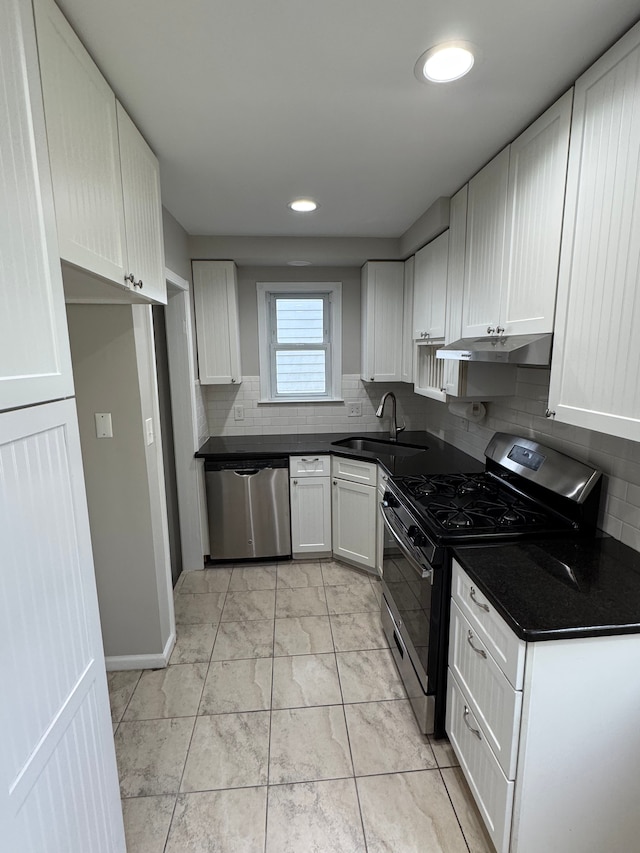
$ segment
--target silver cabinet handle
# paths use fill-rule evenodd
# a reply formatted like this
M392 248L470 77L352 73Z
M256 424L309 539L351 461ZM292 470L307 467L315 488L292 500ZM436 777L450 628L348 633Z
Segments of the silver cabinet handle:
M466 704L464 707L463 719L466 726L480 741L482 739L481 734L479 730L472 727L468 720L469 715L470 713L469 709Z
M496 327L496 331L499 335L500 334L504 333L505 329L504 327L498 326Z
M470 597L475 604L481 609L487 612L490 610L489 606L484 603L480 602L476 599L476 592L474 587L470 587Z
M497 330L493 327L489 326L488 328L487 326L487 334L494 334L496 331Z
M314 463L319 462L319 458L318 457L311 459L305 458L301 458L301 461L307 463Z
M545 416L546 418L555 417L556 413L557 412L550 410L548 407L545 412Z
M334 478L333 483L334 484L332 485L337 486L337 482Z
M129 273L124 276L124 281L126 282L130 282L131 284L135 284L134 276L133 273Z
M235 378L231 378L231 383L236 383L236 379Z
M471 630L468 631L467 641L470 646L474 652L486 660L487 654L484 650L474 646L473 641L473 634Z
M134 287L138 287L141 289L143 289L143 283L142 279L141 279L136 282L137 281L133 281L133 283Z
M295 480L294 478L293 483L294 485L298 485L298 480Z

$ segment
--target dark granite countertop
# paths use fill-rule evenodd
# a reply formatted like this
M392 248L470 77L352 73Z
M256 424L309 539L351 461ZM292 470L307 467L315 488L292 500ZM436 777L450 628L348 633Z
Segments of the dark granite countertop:
M569 539L564 538L514 544L474 546L455 548L455 556L477 586L520 638L529 641L601 636L640 632L640 553L603 533L594 538Z
M398 445L417 445L425 449L410 456L395 457L384 453L384 447L378 452L372 453L336 446L335 442L346 438L363 437L372 440L386 439L386 433L376 432L364 433L333 433L210 437L195 455L201 458L218 461L249 458L284 457L292 455L323 454L341 455L380 463L392 475L431 473L472 473L484 470L484 464L425 431L408 431L399 434Z

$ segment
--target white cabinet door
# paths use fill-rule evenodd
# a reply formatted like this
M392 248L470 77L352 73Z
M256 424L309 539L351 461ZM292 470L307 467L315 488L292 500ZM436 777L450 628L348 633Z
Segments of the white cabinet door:
M35 39L30 3L22 0L0 3L0 75L3 85L0 97L0 198L0 260L0 410L73 395L73 385L60 266L58 259L54 212Z
M549 407L559 421L629 439L640 441L640 384L637 373L640 360L640 299L638 293L640 262L640 173L637 154L640 149L640 28L638 24L576 82L559 280Z
M404 266L404 286L402 346L402 382L413 383L413 305L414 283L414 275L415 255L405 261Z
M446 231L415 254L413 325L415 340L445 340L445 330L449 231Z
M0 565L2 569L2 594L0 598L0 673L3 697L0 706L0 829L2 850L24 853L125 853L125 841L100 626L75 405L72 400L66 400L0 414ZM4 22L6 7L3 3L0 19Z
M199 377L202 384L235 384L242 382L240 359L239 326L236 267L232 261L193 261L193 274Z
M462 332L462 319L466 242L466 232L468 185L464 185L452 198L450 204L449 249L447 268L447 297L445 343L450 343L460 339ZM460 392L460 375L463 367L459 361L447 359L444 364L443 373L443 386L449 395L458 396Z
M369 486L334 478L332 489L332 528L333 552L335 556L357 565L374 570L376 566L376 505L377 490L375 486Z
M505 248L504 275L499 323L507 335L545 333L553 331L564 201L572 101L571 89L526 130L510 147L509 178Z
M294 557L331 552L331 494L330 477L310 477L292 478L291 483L291 506L292 552Z
M49 152L54 190L60 257L72 264L91 271L124 287L126 267L126 245L115 95L58 8L52 0L35 0L38 47L45 108Z
M486 336L499 325L499 318L504 249L509 162L509 147L507 147L469 181L468 200L462 337Z
M134 277L132 285L139 295L153 302L167 304L159 166L157 159L120 103L117 103L118 130L127 248L128 269Z
M364 381L397 382L402 381L402 345L403 310L404 264L399 261L367 262L362 269L361 284L361 297L362 319L361 325L362 345L361 377Z

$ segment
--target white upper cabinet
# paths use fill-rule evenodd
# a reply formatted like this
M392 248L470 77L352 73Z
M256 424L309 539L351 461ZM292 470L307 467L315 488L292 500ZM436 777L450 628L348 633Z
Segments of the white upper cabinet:
M635 26L576 82L575 91L553 355L549 408L557 420L629 439L640 441L640 382L637 375L640 362L640 300L638 292L640 265L640 172L638 168L640 145L640 25Z
M118 130L120 153L125 223L126 228L128 267L134 278L133 286L151 301L167 303L159 167L157 159L120 103L117 103Z
M115 95L56 5L50 0L35 0L38 47L45 107L49 153L53 179L60 254L63 260L124 285L126 261L126 245Z
M364 381L395 382L402 382L402 371L403 349L401 345L403 326L403 317L404 263L400 261L366 262L362 269L361 284L361 297L362 315L361 332L362 338L361 377Z
M0 272L0 410L8 409L73 395L73 385L60 266L58 258L54 211L33 20L30 5L26 0L0 3L0 74L3 84L0 94L0 195L0 257L2 261Z
M445 330L447 278L449 235L450 232L446 231L415 254L413 318L414 340L445 340Z
M404 298L403 309L402 356L402 381L408 383L413 383L413 304L415 255L411 257L404 262Z
M117 102L112 90L58 8L52 0L34 0L49 153L53 183L60 258L73 266L87 271L135 295L135 301L166 302L158 163ZM158 256L151 261L152 251Z
M462 337L545 333L553 331L571 113L572 93L568 92L469 182Z
M468 185L464 185L450 200L449 252L447 270L447 297L445 343L450 343L460 339L462 330L462 311L466 242L466 227L468 192ZM463 366L459 361L446 359L443 368L443 386L448 394L458 397L460 382L460 376Z
M506 335L545 333L553 331L562 225L573 90L570 90L526 130L510 147L505 257L499 314L491 325L501 325Z
M509 164L509 147L502 151L470 180L468 188L468 201L463 306L462 337L485 336L495 330L498 323L504 253Z
M204 384L236 384L242 381L240 354L237 277L236 265L231 261L192 261L199 374L200 382Z

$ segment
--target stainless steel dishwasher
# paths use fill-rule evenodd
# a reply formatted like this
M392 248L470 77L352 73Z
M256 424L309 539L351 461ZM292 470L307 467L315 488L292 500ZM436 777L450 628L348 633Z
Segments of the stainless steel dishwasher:
M224 462L206 461L205 469L211 560L221 560L291 556L291 547L288 458L274 458Z

